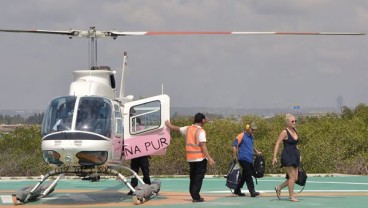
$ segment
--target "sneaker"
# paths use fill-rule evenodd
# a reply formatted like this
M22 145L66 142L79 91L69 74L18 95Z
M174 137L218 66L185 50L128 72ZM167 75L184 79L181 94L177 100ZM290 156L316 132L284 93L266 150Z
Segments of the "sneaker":
M128 195L132 195L133 193L133 191L131 190L126 194Z
M200 197L202 198L197 199L193 199L192 202L195 203L200 202L204 202L204 198Z
M255 197L261 194L258 192L253 192L252 194L251 192L251 197Z

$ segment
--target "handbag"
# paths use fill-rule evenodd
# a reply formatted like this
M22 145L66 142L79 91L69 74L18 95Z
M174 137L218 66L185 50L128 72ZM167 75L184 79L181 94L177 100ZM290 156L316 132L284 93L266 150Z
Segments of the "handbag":
M302 168L304 167L299 167L298 170L298 179L295 183L301 186L305 186L306 182L306 181L308 177L304 169Z
M301 186L303 186L303 188L298 192L301 193L305 187L306 182L308 177L306 172L303 167L302 164L298 167L298 179L295 183ZM286 179L289 179L289 177L287 173L286 175Z

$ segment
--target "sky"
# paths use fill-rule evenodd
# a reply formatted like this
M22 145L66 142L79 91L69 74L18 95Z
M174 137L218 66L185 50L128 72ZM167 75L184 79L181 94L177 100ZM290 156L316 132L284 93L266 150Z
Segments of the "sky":
M245 108L283 108L295 105L306 107L337 107L337 97L342 96L344 105L354 107L361 103L368 103L368 36L309 36L231 35L190 35L186 36L135 36L98 39L98 65L107 65L117 72L117 82L119 84L124 52L128 52L128 63L125 75L126 94L132 94L135 98L154 96L163 93L170 95L172 107L222 107ZM310 0L306 1L284 0L109 0L100 1L80 0L31 0L2 0L0 10L0 29L86 30L93 26L102 31L118 30L123 32L130 31L185 31L306 32L357 32L368 33L368 0ZM0 109L45 109L52 98L68 94L75 70L88 69L88 39L78 38L69 39L67 36L19 33L0 33Z

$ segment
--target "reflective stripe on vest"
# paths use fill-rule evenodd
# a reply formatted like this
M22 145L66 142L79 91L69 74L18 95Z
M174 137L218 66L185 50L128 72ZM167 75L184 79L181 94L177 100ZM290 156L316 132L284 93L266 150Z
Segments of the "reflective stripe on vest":
M203 129L194 125L190 126L188 126L186 136L186 156L187 160L194 160L198 159L205 158L205 156L199 144L199 134L203 131L205 131Z

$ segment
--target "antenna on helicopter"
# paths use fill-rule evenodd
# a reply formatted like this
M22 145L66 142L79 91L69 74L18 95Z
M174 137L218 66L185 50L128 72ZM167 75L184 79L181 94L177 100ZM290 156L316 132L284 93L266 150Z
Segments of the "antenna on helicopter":
M122 71L121 77L120 92L119 98L123 98L125 93L124 80L125 69L127 65L127 59L128 57L127 52L124 52L123 58L123 62Z

